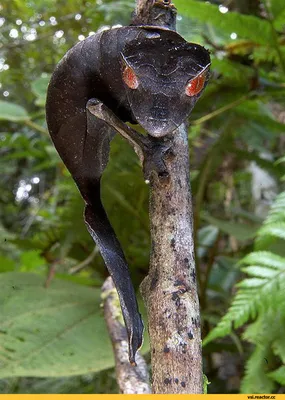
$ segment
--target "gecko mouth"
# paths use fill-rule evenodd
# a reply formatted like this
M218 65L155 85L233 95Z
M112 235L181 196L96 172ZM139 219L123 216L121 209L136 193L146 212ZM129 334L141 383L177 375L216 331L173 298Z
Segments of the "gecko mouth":
M143 128L148 132L148 134L154 137L161 137L169 134L173 131L179 126L176 124L171 120L163 118L160 118L148 117L147 120L142 121L138 121Z

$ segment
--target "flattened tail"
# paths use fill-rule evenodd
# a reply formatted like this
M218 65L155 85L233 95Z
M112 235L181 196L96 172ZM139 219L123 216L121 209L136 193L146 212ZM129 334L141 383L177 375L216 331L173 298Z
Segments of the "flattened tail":
M129 357L131 363L135 363L135 353L142 344L143 326L137 303L133 286L130 279L128 267L122 250L108 219L102 204L100 194L100 179L108 161L109 153L109 144L114 134L108 125L103 121L94 117L86 108L86 102L90 99L89 84L86 80L84 73L80 73L81 69L80 64L81 56L77 58L75 56L81 47L76 47L69 57L74 56L70 62L64 60L56 70L49 86L46 110L49 131L55 146L63 161L67 167L76 183L86 204L85 215L85 222L92 237L99 249L119 295L122 311L126 326L129 343Z
M141 346L143 341L143 332L144 328L141 316L139 312L135 292L129 274L128 266L119 242L109 221L105 211L101 202L99 186L96 191L92 193L92 203L87 203L85 210L85 221L90 234L97 245L104 260L106 266L113 280L119 296L122 312L127 332L129 348L129 360L132 365L136 365L135 358L136 353Z

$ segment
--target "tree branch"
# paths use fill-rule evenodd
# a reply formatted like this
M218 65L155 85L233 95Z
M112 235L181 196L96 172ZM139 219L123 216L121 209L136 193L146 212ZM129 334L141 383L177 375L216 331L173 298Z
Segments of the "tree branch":
M129 362L128 345L128 339L121 312L119 300L118 296L111 277L108 277L102 287L102 297L104 301L104 314L112 344L114 351L116 370L117 380L121 393L126 394L147 394L151 393L147 366L142 356L138 352L136 356L136 366L132 366Z
M167 150L161 156L167 178L165 180L165 174L160 174L154 169L149 178L150 182L150 215L151 237L151 251L149 273L141 285L142 294L147 307L151 352L152 378L152 388L154 393L203 393L202 353L199 302L197 292L195 265L193 231L192 203L190 189L188 135L186 124L183 124L167 138ZM173 6L169 0L153 2L159 7L163 6L167 11L164 16L160 12L159 26L175 29L175 15ZM137 0L137 16L143 13L142 9L149 13L148 24L157 26L157 20L149 7L149 0ZM170 25L169 20L170 13L173 19Z
M192 225L193 219L190 189L187 132L185 124L173 133L172 144L172 156L164 158L169 175L168 184L154 173L151 178L150 215L152 250L151 255L149 273L140 287L147 306L151 349L153 381L153 393L202 393L202 366L200 320L195 268L193 232Z
M174 30L176 29L176 9L174 5L171 0L137 0L137 4L136 8L135 15L132 21L132 25L148 25L157 26Z
M99 250L96 245L93 250L88 256L87 258L80 263L73 267L69 269L68 273L71 274L75 274L80 271L87 266L92 262L96 255L99 251Z

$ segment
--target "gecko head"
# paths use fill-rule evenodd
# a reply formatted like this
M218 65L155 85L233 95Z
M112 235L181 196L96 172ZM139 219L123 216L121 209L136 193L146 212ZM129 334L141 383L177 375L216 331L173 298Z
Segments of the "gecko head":
M204 89L209 79L210 58L209 53L206 49L199 45L187 42L176 32L164 29L150 28L141 28L137 38L126 45L121 53L122 67L122 76L130 107L137 122L152 136L161 137L169 134L186 120Z

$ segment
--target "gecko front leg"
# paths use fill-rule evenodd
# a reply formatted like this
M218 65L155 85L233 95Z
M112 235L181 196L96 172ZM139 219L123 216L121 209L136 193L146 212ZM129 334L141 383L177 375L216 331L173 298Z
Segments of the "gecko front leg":
M171 141L166 138L164 142L150 136L144 136L123 122L105 105L97 99L90 99L87 104L87 110L95 116L108 124L113 129L119 133L123 138L127 140L134 149L138 156L143 167L144 176L146 181L150 179L152 173L156 173L160 177L167 179L168 173L164 158L167 153L169 153L171 146Z

